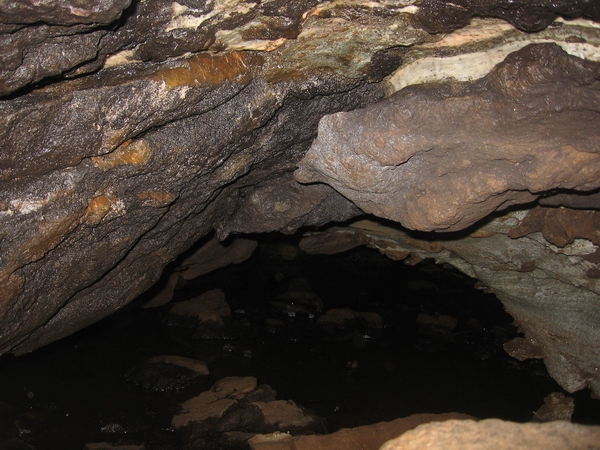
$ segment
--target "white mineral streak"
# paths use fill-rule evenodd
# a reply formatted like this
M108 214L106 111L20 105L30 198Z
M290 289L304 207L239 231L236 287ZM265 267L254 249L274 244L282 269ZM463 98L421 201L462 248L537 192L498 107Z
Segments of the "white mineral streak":
M584 19L578 18L580 19L568 20L564 19L560 17L555 20L555 23L562 23L567 24L573 26L579 26L593 28L600 29L600 23L595 22L591 20Z
M113 54L108 56L105 61L103 67L108 68L132 63L141 62L141 60L135 59L135 48L130 50L124 50Z
M48 202L42 198L32 198L30 199L17 199L10 201L10 205L17 213L22 214L29 214L38 210L42 208Z
M183 14L190 9L188 6L182 5L177 2L173 2L172 4L173 18L175 18Z
M126 205L122 199L117 199L111 202L109 211L103 219L104 220L108 220L123 216L127 213Z
M561 19L557 21L558 31L551 27L544 31L532 34L521 32L506 22L496 19L473 19L470 25L447 35L441 41L414 46L413 50L422 51L426 53L433 52L433 55L420 58L401 67L386 80L385 92L389 95L411 85L438 82L475 80L485 76L509 54L530 44L555 43L571 55L596 62L600 61L600 34L589 32L591 28L598 28L598 25L586 20L578 20L567 22ZM457 49L463 48L464 53L450 56L436 56L435 50L447 50L452 48ZM587 42L567 42L569 37L577 37L585 32Z
M3 211L0 211L0 215L6 215L11 216L15 214L21 214L26 215L39 210L58 198L70 195L78 185L76 184L80 181L80 177L75 176L71 171L67 171L64 179L61 184L57 184L55 189L45 194L45 196L34 195L28 198L19 198L11 200L8 203L9 207Z
M575 239L572 243L567 245L564 247L558 247L546 242L544 238L540 235L535 234L531 237L535 240L545 245L554 252L558 254L562 254L570 256L583 256L593 254L599 247L590 241L586 239Z
M284 44L288 40L284 38L273 40L262 40L258 39L254 40L244 40L243 36L244 32L259 27L263 27L265 26L260 19L256 19L240 27L230 30L219 30L215 35L215 44L220 48L225 48L231 51L251 50L260 51L272 51Z
M176 29L196 29L205 22L213 17L220 16L223 18L228 18L235 14L245 14L252 10L258 3L247 3L242 0L217 0L214 5L212 10L208 13L200 16L195 16L190 13L199 12L195 9L189 8L184 11L173 4L172 8L173 10L172 19L165 28L165 32L169 32Z
M488 74L496 65L504 60L507 55L524 47L530 43L521 41L484 51L463 54L451 57L431 57L420 59L406 66L402 67L393 74L387 82L389 83L386 90L389 95L410 85L450 81L469 81L481 78Z

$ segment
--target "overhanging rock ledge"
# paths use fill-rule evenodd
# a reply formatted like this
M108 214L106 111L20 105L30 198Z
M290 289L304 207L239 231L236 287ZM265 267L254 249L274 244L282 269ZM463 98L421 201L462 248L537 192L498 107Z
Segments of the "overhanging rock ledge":
M10 0L0 5L0 353L25 353L88 326L126 305L156 282L167 265L214 229L221 239L233 233L293 232L304 226L343 221L367 213L399 222L397 227L384 231L355 227L345 233L396 258L435 257L477 278L496 294L542 352L551 374L569 392L589 386L600 396L600 277L598 244L600 108L600 9L592 2L509 1L505 1L383 0L290 1L190 0L23 2ZM407 229L437 232L416 239ZM335 233L327 232L321 238L334 242Z

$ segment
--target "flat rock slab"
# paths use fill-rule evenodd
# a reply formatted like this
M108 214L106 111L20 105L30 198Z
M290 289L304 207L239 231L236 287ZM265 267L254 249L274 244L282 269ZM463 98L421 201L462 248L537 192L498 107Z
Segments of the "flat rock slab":
M527 450L600 449L600 427L579 425L563 421L559 421L542 424L527 423L521 424L494 419L488 419L478 422L471 420L451 420L444 422L422 425L385 444L380 450L405 450L426 448L436 450L485 450L489 449L502 450Z
M424 423L453 419L471 419L471 416L457 413L447 413L445 414L417 414L387 422L383 422L349 429L343 429L329 435L292 436L285 433L275 433L268 435L258 435L248 441L252 450L377 450L384 443L390 439L416 427Z
M173 417L172 424L175 428L181 428L186 426L193 422L199 423L209 419L218 419L240 399L244 397L257 387L257 380L253 377L228 377L219 381L208 391L203 392L196 397L192 398L181 404L181 413Z

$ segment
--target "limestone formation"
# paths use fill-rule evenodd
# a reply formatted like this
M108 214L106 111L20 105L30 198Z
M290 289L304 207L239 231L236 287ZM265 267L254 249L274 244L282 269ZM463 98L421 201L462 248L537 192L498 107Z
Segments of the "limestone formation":
M487 76L479 81L450 86L406 88L386 100L361 110L329 116L321 120L318 137L301 163L295 177L302 182L323 182L331 185L365 211L400 223L409 229L453 231L464 229L497 210L502 210L514 205L532 202L539 196L561 190L584 192L600 188L600 161L597 144L600 139L600 94L597 87L600 66L572 57L552 43L526 47L510 55Z
M348 428L326 435L294 436L284 433L274 433L267 435L257 435L248 441L252 450L376 450L389 439L402 434L422 424L440 421L453 420L466 420L471 418L467 415L456 413L448 413L444 414L417 414L387 422L366 425L354 428Z
M273 0L249 2L238 0L107 0L25 1L7 0L0 7L0 354L29 352L94 323L126 305L159 281L164 268L211 234L222 240L233 233L294 232L305 226L320 226L370 213L400 223L387 229L364 224L310 236L301 247L329 253L359 245L375 246L390 257L414 263L427 256L460 269L496 293L543 358L552 376L569 392L588 387L600 395L600 345L596 336L600 321L600 259L597 210L599 206L600 10L596 1L439 0ZM156 305L167 301L179 278L165 276L166 292ZM178 275L192 269L191 261Z
M409 231L369 221L359 221L348 227L333 227L329 231L305 237L301 247L314 253L319 253L319 242L326 241L325 251L330 253L339 236L340 248L346 248L349 234L355 236L353 240L378 250L394 259L417 259L433 258L437 263L448 263L470 276L480 280L488 291L495 293L526 335L529 345L507 343L507 349L519 359L542 357L550 374L566 391L573 392L588 386L596 393L600 388L600 376L597 369L600 362L600 348L598 344L596 323L600 318L600 282L587 274L597 264L588 260L595 257L597 246L585 239L577 239L570 245L561 248L547 242L538 231L520 239L512 239L509 233L526 220L528 213L526 209L499 217L468 235L450 237L444 239L444 235L430 234L415 235ZM575 336L577 344L570 340Z
M568 448L573 449L595 449L600 448L600 427L587 427L562 421L551 422L546 424L520 424L509 422L504 422L497 419L490 419L477 422L470 420L460 421L456 420L422 425L383 445L380 450L406 450L426 448L455 450L462 449L475 450L493 448L505 450L514 449L522 450L531 449L549 449L556 450Z

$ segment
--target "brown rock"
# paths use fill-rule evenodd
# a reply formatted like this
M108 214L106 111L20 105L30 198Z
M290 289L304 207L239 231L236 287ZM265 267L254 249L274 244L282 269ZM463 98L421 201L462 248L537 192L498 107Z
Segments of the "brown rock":
M572 57L555 45L531 45L511 54L482 80L434 88L413 86L403 89L388 99L364 109L325 117L320 121L318 137L301 162L294 176L301 182L321 182L329 184L365 211L398 222L409 229L454 231L463 229L494 211L516 204L532 202L541 193L562 188L585 192L600 186L600 156L596 145L600 137L600 111L600 93L588 88L598 72L598 65Z
M170 314L177 316L181 316L185 318L191 318L196 320L200 323L211 322L218 324L222 324L224 319L231 315L231 310L225 299L225 295L221 289L213 289L191 300L179 302L175 303L170 309Z
M534 414L532 418L532 422L540 422L565 421L570 422L575 408L575 401L573 398L566 396L561 392L557 392L547 395L544 399L544 403Z
M528 212L520 224L509 232L509 236L513 238L524 236L533 232L540 231L547 241L559 247L564 247L572 242L577 238L588 239L596 244L600 244L600 211L585 211L568 209L563 207L555 208L551 208L537 207Z
M520 361L524 361L528 359L541 359L545 356L542 347L538 344L530 339L521 337L517 337L503 344L504 350L510 355Z
M365 244L366 242L360 234L340 231L341 232L335 234L335 239L330 232L327 235L311 234L305 237L300 241L299 246L302 250L309 254L336 254Z
M315 415L310 413L298 406L291 400L277 400L268 402L254 402L250 404L259 408L262 415L265 427L270 430L275 430L293 433L305 433L309 431L313 431L320 423L320 419Z
M256 378L250 377L228 377L219 381L208 391L203 392L198 396L188 400L181 405L181 412L173 417L172 424L175 428L181 428L186 426L193 422L199 423L209 419L219 419L230 408L256 388L257 384Z
M213 238L191 255L181 262L178 269L184 279L192 279L205 274L222 267L232 264L238 264L249 258L257 247L257 242L254 240L242 238L233 239L226 244L215 238Z
M144 450L147 448L143 445L114 445L107 442L102 442L100 443L89 443L84 445L83 450Z
M421 424L452 419L470 419L470 416L456 413L447 413L445 414L417 414L387 422L383 422L349 429L343 429L328 435L293 436L283 433L274 433L270 435L258 435L248 441L252 450L378 450L381 445L390 439L416 427Z
M456 420L422 425L383 445L380 450L438 449L443 450L482 450L486 449L511 450L552 450L575 449L600 449L600 427L577 425L560 421L543 424L521 424L494 419L488 419L478 422L467 420L458 421Z
M324 315L320 316L317 320L317 324L323 325L328 324L337 325L335 326L343 327L355 321L359 317L358 313L357 313L349 308L333 308L327 311Z
M137 365L128 371L126 375L127 380L145 389L158 392L166 392L179 390L192 386L210 373L205 362L197 360L174 355L159 355L151 358Z

